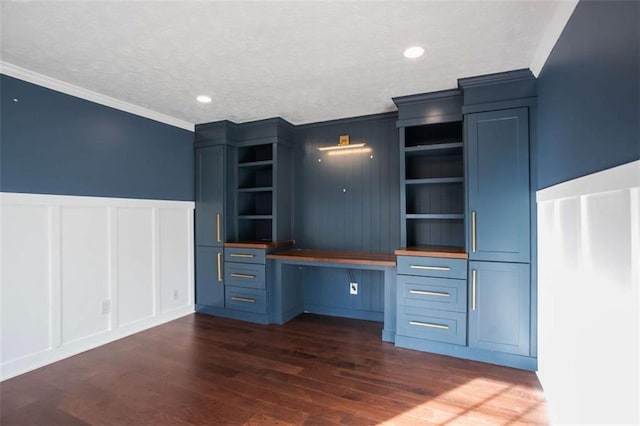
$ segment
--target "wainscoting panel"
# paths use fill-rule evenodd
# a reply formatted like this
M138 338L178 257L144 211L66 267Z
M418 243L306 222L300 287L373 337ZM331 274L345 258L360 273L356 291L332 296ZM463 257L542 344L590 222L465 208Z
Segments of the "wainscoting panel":
M640 326L639 322L640 252L640 160L547 188L537 192L539 261L538 308L539 334L538 349L539 377L544 388L552 424L612 424L616 423L635 424L640 421L638 406L640 381Z
M128 335L193 312L193 202L29 194L0 193L0 232L1 246L0 261L1 341L0 376L3 380Z

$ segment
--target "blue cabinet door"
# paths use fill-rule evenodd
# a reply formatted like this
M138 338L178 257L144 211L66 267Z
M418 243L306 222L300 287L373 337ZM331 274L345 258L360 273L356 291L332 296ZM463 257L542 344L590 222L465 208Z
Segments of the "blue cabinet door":
M530 212L528 107L471 114L466 117L467 152L468 228L467 246L470 260L482 260L526 263L530 261Z
M471 261L469 265L469 311L468 343L470 347L520 355L528 356L530 347L530 284L529 271L530 265L526 264Z
M195 168L196 205L195 214L195 240L197 246L222 246L224 239L224 212L225 158L225 149L223 145L196 149Z
M195 293L196 304L218 307L224 307L224 288L222 267L223 261L223 249L218 247L214 247L196 246L195 256L196 268L196 295Z

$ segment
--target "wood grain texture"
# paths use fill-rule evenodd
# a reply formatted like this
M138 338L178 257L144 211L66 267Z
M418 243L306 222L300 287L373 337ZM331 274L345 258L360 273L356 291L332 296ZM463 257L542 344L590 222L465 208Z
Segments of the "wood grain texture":
M543 394L535 373L397 348L379 340L380 323L310 315L303 315L282 326L265 326L195 314L143 332L1 383L1 421L2 425L167 424L175 425L206 424L260 425L268 424L359 425L382 424L547 424Z
M266 259L281 260L289 260L309 262L328 263L364 265L381 266L387 266L396 267L396 257L394 254L380 253L369 253L345 251L323 250L294 249L268 254Z
M468 259L468 255L462 247L436 246L418 246L414 247L408 247L395 250L393 254L398 255L414 256L435 257Z
M224 247L231 248L241 248L260 249L264 249L281 248L293 246L296 242L293 240L285 240L283 241L259 242L230 242L224 243Z

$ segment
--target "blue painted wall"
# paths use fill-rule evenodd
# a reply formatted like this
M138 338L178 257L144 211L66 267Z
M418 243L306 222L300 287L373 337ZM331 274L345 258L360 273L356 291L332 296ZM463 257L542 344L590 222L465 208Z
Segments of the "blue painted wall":
M382 114L299 126L296 130L297 156L295 162L296 172L295 195L296 217L294 234L297 246L305 248L379 252L391 252L399 247L400 236L399 181L399 132L395 125L397 114ZM384 296L383 272L351 270L352 277L360 284L359 295L349 295L349 273L345 268L314 268L304 269L304 297L305 309L313 312L376 320L382 320ZM350 134L351 142L365 141L371 152L332 156L316 151L317 146L337 145L340 135Z
M51 90L1 74L0 190L4 192L35 193L174 200L194 200L193 136L191 132Z
M640 157L640 68L640 1L580 1L538 78L538 189L639 159Z

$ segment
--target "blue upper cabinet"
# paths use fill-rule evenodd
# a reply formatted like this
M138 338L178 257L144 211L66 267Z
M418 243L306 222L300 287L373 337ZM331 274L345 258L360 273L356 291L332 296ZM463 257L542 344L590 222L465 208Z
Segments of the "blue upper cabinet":
M528 107L518 108L470 114L466 115L468 218L467 246L470 260L478 260L526 263L530 261L529 137Z
M468 343L469 347L519 355L528 356L530 348L530 284L529 265L516 263L482 262L471 262L469 264L469 296Z
M224 215L225 155L225 145L218 145L195 149L195 177L196 195L195 224L195 241L197 246L221 246L225 240L225 228L224 223L226 219Z

